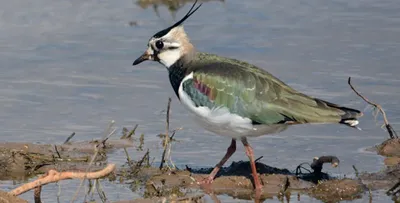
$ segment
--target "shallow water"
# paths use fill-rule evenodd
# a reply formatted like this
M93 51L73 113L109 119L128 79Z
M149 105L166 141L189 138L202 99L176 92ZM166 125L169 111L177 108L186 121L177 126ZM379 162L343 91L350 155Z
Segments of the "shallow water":
M185 127L175 135L182 142L174 144L172 156L178 166L189 165L193 167L212 166L220 160L230 142L229 138L216 136L205 131L192 121L189 114L178 102L168 80L165 68L158 64L149 62L133 67L132 62L144 51L149 37L175 21L164 5L159 7L159 18L151 7L144 9L138 6L135 1L60 1L38 0L33 2L19 1L2 1L0 12L0 103L1 141L23 141L43 143L61 143L72 132L77 132L74 139L85 140L99 138L110 120L115 120L118 127L139 125L138 132L145 132L145 144L157 161L160 157L160 140L156 135L165 129L165 110L168 97L172 97L171 127ZM266 136L248 140L254 148L256 156L264 156L263 161L269 165L282 168L294 169L300 163L322 155L337 155L341 161L339 169L325 168L331 174L342 176L353 176L352 164L362 171L377 171L383 168L383 158L363 150L380 142L388 136L375 122L370 109L348 88L347 79L350 75L357 89L384 107L395 129L400 129L400 111L397 107L400 96L400 57L400 4L395 0L373 1L369 0L299 1L250 1L230 0L226 2L208 1L184 25L192 41L199 50L248 61L265 69L300 91L332 102L366 111L360 125L362 132L344 126L334 125L298 126L292 127L276 136ZM140 196L123 185L116 185L103 182L105 191L111 200L126 199ZM79 182L75 181L61 182L62 199L69 200ZM42 194L44 201L52 202L56 199L57 186L45 186ZM111 155L110 162L125 163L125 154L121 151ZM230 160L247 160L242 146ZM191 5L187 4L176 12L177 18L182 17ZM389 198L377 192L376 198L380 202L391 202ZM11 182L2 182L1 189L8 190L15 187ZM320 202L304 196L300 202ZM32 192L21 196L31 200ZM138 26L130 26L129 21L136 21ZM141 156L132 149L131 156ZM224 202L232 199L222 196ZM293 196L292 201L296 201L297 197Z

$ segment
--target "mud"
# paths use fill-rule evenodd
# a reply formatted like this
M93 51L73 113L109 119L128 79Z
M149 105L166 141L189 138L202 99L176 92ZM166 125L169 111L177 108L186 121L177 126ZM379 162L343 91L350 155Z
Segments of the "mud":
M163 202L180 203L202 203L207 202L203 199L204 195L205 194L201 194L199 195L191 195L184 197L177 197L174 195L172 195L168 197L156 197L148 198L133 200L129 200L113 202L114 203L146 203Z
M324 182L322 182L313 187L312 188L309 192L310 196L312 196L325 202L326 201L335 202L345 200L353 200L359 198L361 198L362 193L366 190L365 189L364 185L359 182L355 180L349 179L342 179L340 180L332 180Z
M383 170L375 173L369 173L365 172L360 174L360 178L365 185L373 190L380 189L388 189L398 182L400 178L400 165L398 164L393 166L389 166Z
M117 169L114 174L108 177L109 181L119 184L128 184L134 192L143 191L143 199L120 201L118 203L129 202L203 202L205 193L215 198L221 194L227 195L234 198L250 200L254 198L254 193L250 165L248 161L233 162L228 166L221 169L212 184L207 186L201 186L196 182L203 179L211 172L212 168L201 168L197 169L189 168L178 170L159 169L152 166L148 150L141 159L135 161L127 157L128 162ZM282 198L293 193L311 196L322 201L332 201L351 200L359 198L369 190L390 189L400 177L400 167L397 149L399 141L395 140L386 141L376 148L379 153L384 153L392 163L383 170L375 173L360 173L356 179L339 179L322 172L322 165L329 162L333 168L339 164L339 158L332 156L326 156L315 158L308 164L301 165L292 171L269 166L257 161L256 166L263 185L263 192L259 198L262 200L274 198ZM96 160L96 164L92 166L94 170L102 168L107 162L107 154L128 147L142 148L143 143L134 145L130 134L127 130L121 139L101 141L68 142L61 145L54 145L23 143L0 143L0 178L5 180L16 179L21 179L44 172L51 168L55 168L59 171L72 170L85 170L96 146L98 147L99 153ZM22 200L14 200L3 191L0 197L10 202L25 202Z
M373 173L364 172L360 174L360 178L365 185L369 188L373 190L384 189L389 189L399 181L400 175L400 141L399 137L394 139L390 139L386 140L380 144L375 147L377 153L385 157L384 163L387 167L380 171Z
M398 138L394 138L396 139L389 139L385 141L376 147L379 154L383 156L390 157L400 157L400 139Z
M0 180L7 180L11 179L16 180L24 180L31 176L42 173L55 168L60 171L71 170L81 170L87 167L87 165L93 155L96 144L100 146L98 155L94 161L96 163L93 169L100 169L102 165L106 164L107 158L107 154L114 150L133 146L132 141L125 139L118 140L108 140L104 143L100 143L98 140L83 142L68 143L60 145L21 143L16 142L0 143Z
M152 177L146 183L145 197L162 196L173 194L179 197L183 197L191 193L202 189L209 193L213 193L217 195L224 194L241 199L251 199L253 192L253 185L250 178L243 176L222 176L218 178L207 188L199 186L196 180L200 180L206 177L207 175L192 174L188 171L179 171L171 173L158 175ZM279 194L280 192L285 190L285 185L289 184L290 185L288 189L300 190L310 188L312 184L298 179L292 176L278 174L266 175L264 174L259 176L264 184L262 197L267 198L271 198Z
M230 166L222 168L218 176L210 186L204 187L197 184L197 180L201 180L206 177L208 172L213 168L195 170L191 169L179 171L167 172L160 172L150 177L146 182L144 197L159 197L173 195L179 197L183 197L194 192L201 190L209 194L213 194L217 195L222 194L228 195L234 198L250 200L254 198L250 166L249 162L244 162L233 162ZM337 180L327 175L315 174L312 173L299 175L297 176L286 169L281 169L268 166L262 163L257 163L257 168L260 173L260 178L263 184L263 192L261 195L261 200L268 199L281 196L291 192L304 193L308 194L322 200L339 198L344 199L352 199L360 197L364 187L356 180L347 179ZM320 184L314 184L314 178L321 178L324 182Z
M27 203L29 202L25 200L15 196L11 195L6 192L0 190L0 203Z

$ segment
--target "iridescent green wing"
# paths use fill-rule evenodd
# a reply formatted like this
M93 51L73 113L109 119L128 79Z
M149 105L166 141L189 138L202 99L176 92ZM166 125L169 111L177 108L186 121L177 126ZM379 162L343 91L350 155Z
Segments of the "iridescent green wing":
M325 101L309 97L294 90L267 72L249 64L232 59L223 58L223 61L210 58L209 55L206 59L202 58L194 63L188 72L193 72L193 79L186 80L183 85L183 89L189 96L196 106L206 106L211 109L214 108L225 107L232 113L249 118L255 123L264 124L289 123L330 122L340 122L344 117L351 116L346 110L354 110L338 106Z

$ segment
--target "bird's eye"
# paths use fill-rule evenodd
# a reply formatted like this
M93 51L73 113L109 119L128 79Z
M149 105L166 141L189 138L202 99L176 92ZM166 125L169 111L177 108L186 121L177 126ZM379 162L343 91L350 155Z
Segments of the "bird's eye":
M160 40L158 40L158 42L157 40L155 44L157 48L158 50L159 48L159 50L163 48L164 47L164 43Z

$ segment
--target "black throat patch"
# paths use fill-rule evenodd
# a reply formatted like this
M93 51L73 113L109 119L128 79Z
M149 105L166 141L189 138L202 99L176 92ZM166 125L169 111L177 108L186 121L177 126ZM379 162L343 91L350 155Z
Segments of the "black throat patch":
M178 92L180 84L186 75L186 70L187 70L184 66L184 59L180 58L182 59L180 59L168 68L170 82L178 98L179 100L180 98Z

